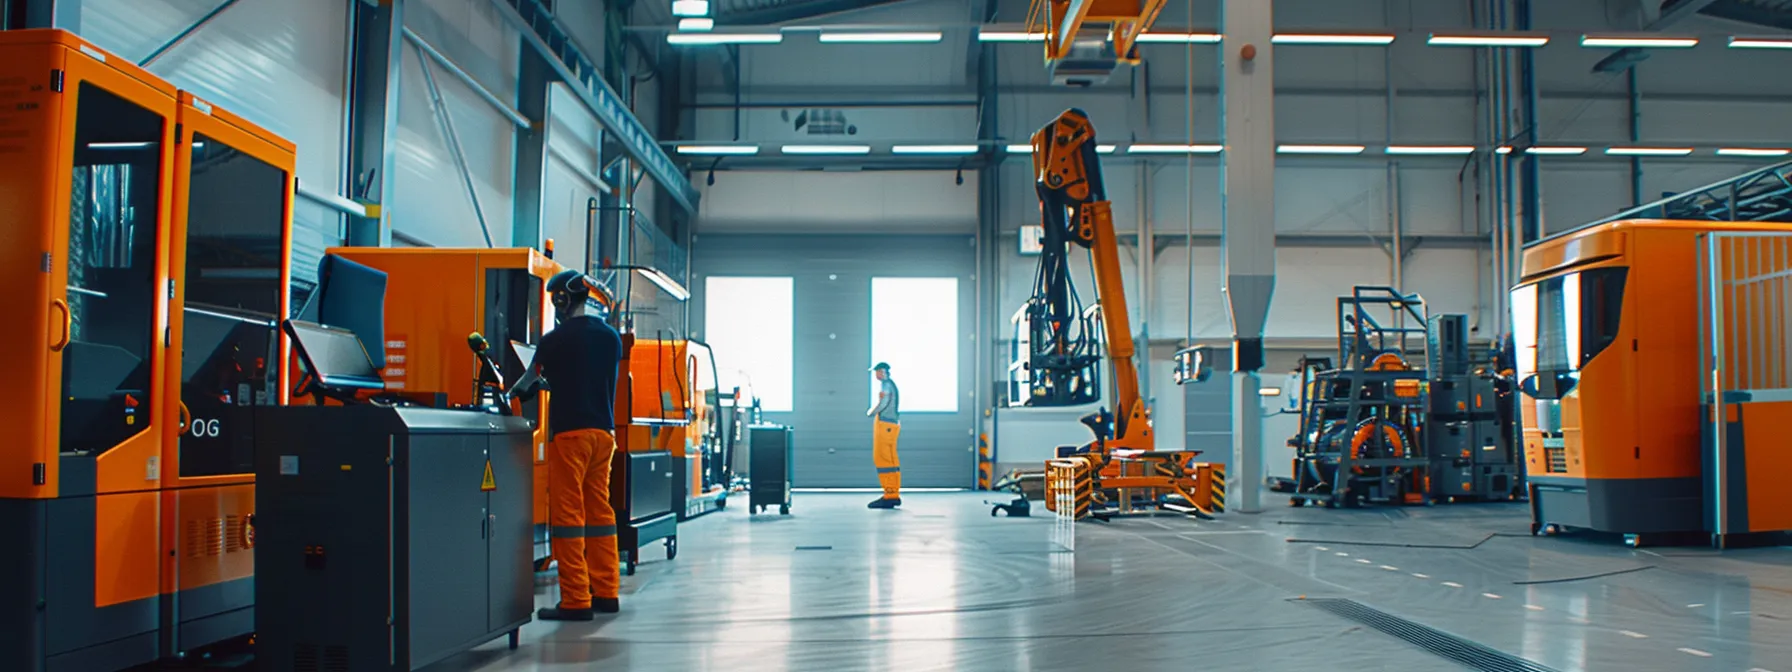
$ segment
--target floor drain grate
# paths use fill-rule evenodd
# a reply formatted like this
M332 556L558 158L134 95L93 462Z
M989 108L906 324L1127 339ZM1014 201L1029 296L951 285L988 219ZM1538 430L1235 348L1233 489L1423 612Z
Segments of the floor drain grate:
M834 549L831 545L824 545L822 546L796 546L795 551L829 551Z
M1462 664L1472 669L1488 672L1555 672L1553 669L1535 662L1498 651L1485 646L1418 623L1401 618L1348 599L1318 598L1297 600L1403 640L1443 657Z

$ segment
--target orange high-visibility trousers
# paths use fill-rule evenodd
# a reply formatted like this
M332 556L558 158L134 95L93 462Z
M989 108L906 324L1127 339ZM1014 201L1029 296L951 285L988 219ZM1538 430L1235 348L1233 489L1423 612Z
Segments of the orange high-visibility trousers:
M554 436L549 455L549 518L552 552L557 563L561 596L559 607L565 609L590 609L593 597L613 599L618 597L620 575L614 511L609 498L610 471L616 440L610 431L586 429L559 433Z
M901 429L900 424L877 420L874 427L874 462L876 466L878 477L885 499L899 499L900 493L901 476L897 445Z

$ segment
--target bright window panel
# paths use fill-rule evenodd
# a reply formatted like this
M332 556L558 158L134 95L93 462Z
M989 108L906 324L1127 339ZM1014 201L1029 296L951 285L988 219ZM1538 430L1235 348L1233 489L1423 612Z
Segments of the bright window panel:
M872 278L872 363L889 362L900 393L900 412L958 412L960 398L959 375L958 279L949 278ZM875 405L879 388L876 378L871 376L870 403Z
M725 393L739 387L760 399L764 410L775 412L793 411L793 280L789 277L708 277L705 282L705 340L713 350L718 371L718 389Z

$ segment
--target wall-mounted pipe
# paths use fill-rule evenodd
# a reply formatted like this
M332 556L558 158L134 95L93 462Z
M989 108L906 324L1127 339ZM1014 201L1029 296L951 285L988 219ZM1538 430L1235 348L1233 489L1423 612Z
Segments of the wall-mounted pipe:
M1520 242L1538 240L1542 235L1543 217L1540 178L1540 158L1536 155L1527 153L1523 160L1522 190L1524 194L1523 223ZM1538 103L1539 94L1536 74L1534 49L1523 49L1520 54L1520 72L1525 122L1525 147L1537 146L1540 137ZM1534 0L1517 0L1519 30L1527 31L1532 29L1534 21Z
M486 217L479 199L476 186L470 175L470 168L461 145L450 113L441 95L428 60L419 62L420 69L437 116L437 121L446 141L447 148L458 172L481 230L486 246L490 248L495 246Z
M136 64L140 67L147 67L183 42L193 34L227 10L237 4L241 0L226 0L175 36L159 46Z
M1629 139L1634 143L1641 141L1641 94L1638 82L1639 63L1627 69L1627 84L1629 96ZM1630 159L1632 208L1643 205L1643 171L1641 157L1633 155Z

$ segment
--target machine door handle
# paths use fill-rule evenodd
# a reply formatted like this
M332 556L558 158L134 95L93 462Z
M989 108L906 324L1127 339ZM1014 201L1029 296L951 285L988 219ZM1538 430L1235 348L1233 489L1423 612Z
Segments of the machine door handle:
M72 312L65 300L58 298L52 300L51 306L61 312L60 324L62 328L60 338L51 344L50 348L51 352L60 352L68 345L72 336Z

